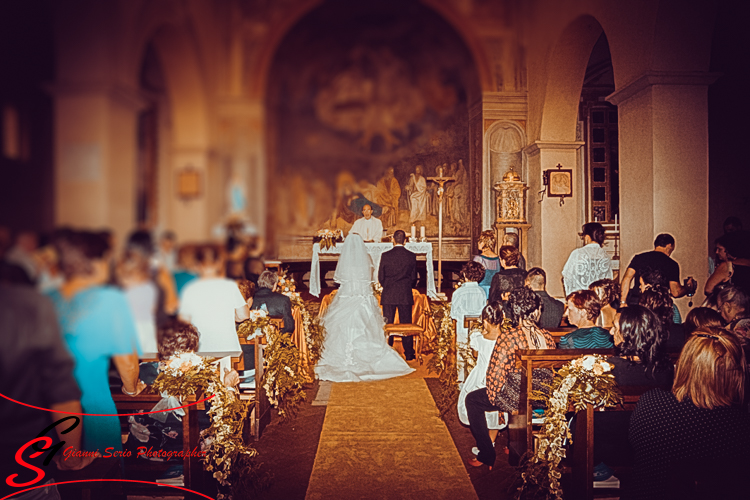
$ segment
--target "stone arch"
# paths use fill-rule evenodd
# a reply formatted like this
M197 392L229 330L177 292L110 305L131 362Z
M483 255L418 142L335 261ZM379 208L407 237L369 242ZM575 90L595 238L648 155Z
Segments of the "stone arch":
M553 142L568 141L575 141L579 101L586 68L594 45L604 30L597 20L592 16L584 15L571 22L562 33L554 47L548 61L547 81L545 88L541 119L540 140Z
M523 150L527 143L525 131L517 122L506 120L501 120L493 123L484 134L483 143L484 156L482 177L484 181L483 193L489 195L483 197L482 218L483 228L491 227L495 220L494 202L495 198L492 188L496 182L501 181L504 174L512 166L520 174L523 180L528 182L528 175L525 156Z
M260 56L255 59L255 65L248 73L253 76L249 83L249 99L263 100L266 95L270 72L278 47L293 27L311 11L323 4L325 0L307 0L296 5L285 14L283 22L273 26L263 41L263 45L259 50ZM459 35L472 55L478 76L481 91L489 91L493 90L490 58L486 53L480 38L470 24L462 20L461 16L443 2L439 0L421 0L425 6L433 10L445 20Z

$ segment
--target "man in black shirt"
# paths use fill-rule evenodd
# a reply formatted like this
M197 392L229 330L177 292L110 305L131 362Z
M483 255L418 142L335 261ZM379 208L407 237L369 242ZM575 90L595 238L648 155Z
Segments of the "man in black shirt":
M538 267L534 267L528 271L525 281L526 285L538 295L542 301L542 312L538 324L541 328L548 330L559 327L564 313L565 304L560 301L553 298L546 291L546 274L544 270Z
M636 255L629 264L622 281L621 288L621 306L632 304L638 304L641 295L640 286L640 279L646 272L657 271L666 279L672 297L677 298L684 296L691 290L695 291L696 283L694 279L689 277L685 286L680 285L680 279L679 264L670 257L675 247L675 240L671 235L664 233L658 235L654 242L655 250ZM634 285L631 291L631 285L634 281Z

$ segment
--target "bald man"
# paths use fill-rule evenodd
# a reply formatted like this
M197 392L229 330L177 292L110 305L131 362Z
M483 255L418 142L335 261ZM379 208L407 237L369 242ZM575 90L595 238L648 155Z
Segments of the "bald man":
M377 218L373 216L373 209L369 204L365 204L362 209L363 217L355 221L348 234L359 234L365 242L379 242L383 234L383 229L382 222Z

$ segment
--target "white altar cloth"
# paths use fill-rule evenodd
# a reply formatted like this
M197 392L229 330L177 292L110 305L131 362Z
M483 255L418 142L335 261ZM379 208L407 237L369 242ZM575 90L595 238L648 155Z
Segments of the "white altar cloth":
M309 282L310 293L318 298L321 290L320 263L320 255L340 255L343 243L336 244L337 246L321 250L319 243L314 243L312 249L311 268ZM428 242L410 242L405 244L405 248L419 255L425 255L427 274L427 295L431 298L437 298L434 276L432 243ZM373 270L373 281L377 281L377 276L380 262L381 254L393 248L393 243L365 243L366 248L372 259L374 267Z

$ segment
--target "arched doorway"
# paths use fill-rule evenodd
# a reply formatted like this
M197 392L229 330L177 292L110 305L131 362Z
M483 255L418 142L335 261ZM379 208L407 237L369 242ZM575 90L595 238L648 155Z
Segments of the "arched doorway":
M413 223L424 225L428 237L437 236L437 188L432 182L424 182L424 198L419 198L420 185L410 180L419 164L424 177L434 176L440 166L458 178L446 191L444 234L470 241L472 218L469 199L475 182L482 183L469 170L469 105L480 97L480 85L472 55L451 25L421 2L348 2L334 0L326 2L302 18L287 34L279 46L269 71L267 94L268 165L271 195L271 227L290 236L310 236L323 227L336 227L346 231L358 215L355 201L361 197L380 206L386 231L406 229ZM393 168L393 182L387 169Z

